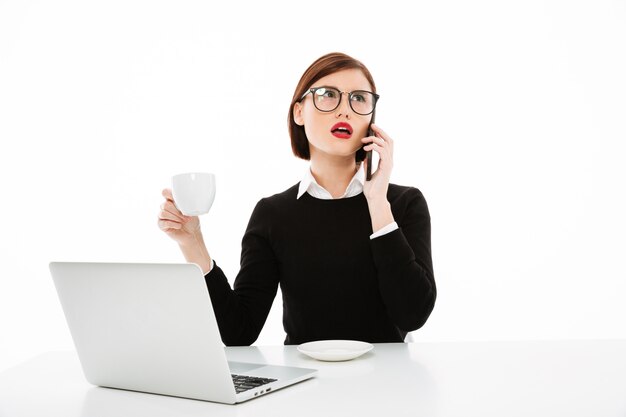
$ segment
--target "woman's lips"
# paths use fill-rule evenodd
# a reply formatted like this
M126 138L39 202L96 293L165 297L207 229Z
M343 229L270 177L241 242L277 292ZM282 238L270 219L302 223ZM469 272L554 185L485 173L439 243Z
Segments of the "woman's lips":
M335 137L343 139L348 139L351 137L353 130L351 125L347 123L343 122L341 122L336 124L331 128L331 132Z
M349 139L351 136L351 134L339 131L335 131L331 133L335 136L335 137L343 139Z

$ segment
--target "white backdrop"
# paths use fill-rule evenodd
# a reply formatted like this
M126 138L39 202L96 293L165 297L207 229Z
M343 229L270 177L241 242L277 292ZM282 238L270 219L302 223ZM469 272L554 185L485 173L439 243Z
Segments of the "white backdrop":
M161 194L173 173L196 170L216 172L218 187L213 210L201 219L208 249L233 282L238 271L241 239L255 202L297 183L308 164L292 156L286 124L287 109L298 79L311 62L327 52L342 51L362 60L374 75L381 98L377 112L377 123L396 140L394 183L419 187L428 201L432 217L433 259L439 294L435 309L426 325L414 334L415 341L594 338L626 338L626 268L621 260L626 244L624 142L626 138L626 1L444 1L416 3L406 10L403 2L323 1L314 2L228 2L131 0L98 2L70 1L0 0L0 219L0 371L42 351L74 348L47 267L51 260L171 262L185 261L174 243L156 226ZM281 302L276 302L257 344L282 344Z

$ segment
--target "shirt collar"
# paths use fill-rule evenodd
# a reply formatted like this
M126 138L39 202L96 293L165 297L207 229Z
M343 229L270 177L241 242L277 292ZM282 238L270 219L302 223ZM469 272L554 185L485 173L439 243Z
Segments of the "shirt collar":
M317 183L312 174L309 166L306 170L304 177L300 182L297 196L297 200L306 192L317 198L328 199L333 199L330 193ZM348 185L344 194L341 198L352 197L362 192L365 180L364 164L361 163L359 168Z

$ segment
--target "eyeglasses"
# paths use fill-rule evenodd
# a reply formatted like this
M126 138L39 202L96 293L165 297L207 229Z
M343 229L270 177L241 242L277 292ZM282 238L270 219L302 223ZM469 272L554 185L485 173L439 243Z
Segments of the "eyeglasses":
M339 107L343 93L348 94L350 108L356 113L360 115L369 115L374 111L379 95L369 91L363 90L357 90L350 92L343 92L333 87L323 86L310 89L301 96L300 101L304 99L307 94L312 93L314 106L320 111L325 112L329 112L333 111Z

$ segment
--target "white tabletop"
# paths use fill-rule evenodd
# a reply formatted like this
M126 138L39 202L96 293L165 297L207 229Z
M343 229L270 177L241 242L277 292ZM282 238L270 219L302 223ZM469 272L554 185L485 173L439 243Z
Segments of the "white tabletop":
M263 416L298 415L310 416L355 415L492 416L605 416L626 417L626 340L608 341L473 342L443 343L377 344L372 351L357 359L346 362L319 362L302 355L293 346L249 347L226 348L229 360L291 365L318 368L320 374L315 378L239 405L228 405L95 387L85 382L76 354L72 352L48 352L0 374L0 417L29 416L63 417L84 416Z

